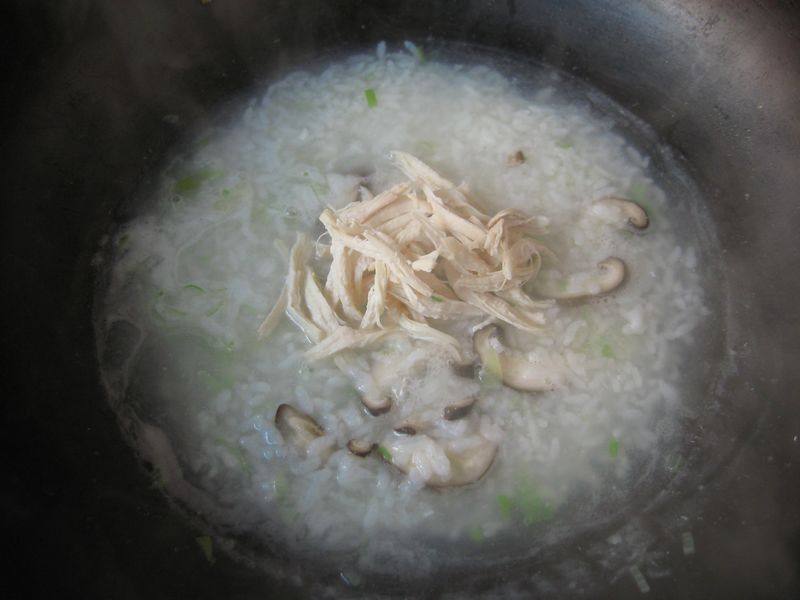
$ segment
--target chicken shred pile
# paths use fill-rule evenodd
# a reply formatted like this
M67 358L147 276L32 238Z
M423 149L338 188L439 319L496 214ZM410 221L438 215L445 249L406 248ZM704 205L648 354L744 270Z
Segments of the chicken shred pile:
M465 185L456 186L411 154L395 151L390 158L408 179L373 197L364 187L358 200L339 210L325 208L319 218L331 243L312 242L305 234L298 234L290 253L288 274L278 302L258 329L260 338L266 337L277 325L284 312L314 345L305 353L308 360L319 360L349 350L369 347L394 334L436 345L456 362L462 359L462 350L455 338L431 326L427 320L474 319L499 320L523 331L536 332L545 324L543 311L552 301L534 300L521 287L537 276L547 248L532 236L542 233L547 221L542 217L529 216L515 209L504 209L489 217L477 208ZM310 265L312 254L331 260L326 280L322 286Z

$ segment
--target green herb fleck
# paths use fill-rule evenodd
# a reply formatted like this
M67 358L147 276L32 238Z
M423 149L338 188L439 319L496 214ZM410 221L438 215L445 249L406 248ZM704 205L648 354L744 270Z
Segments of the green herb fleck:
M225 390L232 388L235 382L232 376L217 373L213 373L204 369L197 370L197 379L201 385L211 392L217 394Z
M173 189L175 193L184 196L191 196L195 194L205 182L221 177L224 172L208 168L204 168L183 177L176 182Z
M162 472L158 467L154 467L153 480L151 486L155 489L159 490L164 491L166 487L166 481Z
M248 476L252 474L252 468L244 453L241 448L233 444L232 444L221 438L216 438L214 441L233 455L239 464L240 467Z
M482 526L477 525L470 528L468 532L470 539L474 542L478 543L483 542L485 538Z
M609 442L608 449L609 454L611 458L617 458L619 451L619 440L612 436Z
M392 455L390 451L388 449L383 446L378 446L378 452L384 460L389 461L393 460L392 459Z
M443 298L440 297L436 295L432 295L431 298L432 301L440 303L444 301Z
M289 491L289 483L284 473L279 473L275 480L274 486L276 494L278 500L281 501L288 499Z
M367 104L371 108L377 107L377 98L375 90L371 88L367 88L364 92Z
M222 194L220 198L216 200L213 204L213 208L221 212L230 212L235 207L239 200L236 196L231 194L229 190L225 190Z
M436 150L436 144L431 141L424 140L419 142L417 146L421 154L430 156L434 154Z
M317 200L319 202L322 204L321 196L325 196L331 189L325 184L320 183L316 182L310 182L309 185Z
M556 143L556 145L560 148L565 149L569 149L573 147L573 143L571 141L564 139Z
M257 308L247 303L243 303L240 308L240 313L247 313L253 316L258 316L261 314Z
M691 532L683 532L681 538L682 536L682 548L684 556L689 556L695 554L695 544L693 536Z
M606 358L615 358L615 354L613 349L611 345L607 343L604 343L601 348L601 355Z
M200 286L195 284L187 284L183 286L183 289L197 291L197 292L205 294L206 290Z
M422 48L413 43L407 40L404 44L407 50L415 57L417 61L421 63L425 61L425 54Z
M217 313L222 307L225 303L225 300L220 300L217 304L207 311L205 314L208 317L210 317Z
M516 514L521 517L524 525L528 526L552 518L554 511L553 506L539 494L534 484L524 477L515 487L511 495L498 495L497 500L501 516L506 521Z
M551 518L554 512L552 507L546 500L541 497L533 483L525 481L518 485L515 491L515 500L523 519L524 525L531 525Z
M497 501L502 519L508 519L511 517L514 506L514 502L509 496L505 495L497 495Z
M215 563L215 559L213 555L213 542L211 536L200 536L195 538L195 540L201 549L208 563L213 565Z
M666 468L671 471L677 472L681 468L683 461L683 457L679 453L675 455L671 455L667 458L666 463Z

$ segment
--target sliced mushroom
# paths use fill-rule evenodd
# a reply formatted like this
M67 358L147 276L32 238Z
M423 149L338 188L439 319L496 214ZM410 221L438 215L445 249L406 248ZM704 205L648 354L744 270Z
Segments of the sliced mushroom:
M507 158L507 162L508 166L517 166L525 162L525 155L521 150L517 150L516 152L512 154Z
M458 451L452 448L452 442L445 447L445 451L450 461L451 473L448 478L434 477L426 483L433 487L450 487L466 485L477 481L487 472L494 460L498 448L496 444L481 436L481 442L472 447Z
M411 436L416 435L417 431L417 427L409 423L404 423L399 426L394 428L394 432L403 435L407 435Z
M638 204L630 200L624 198L613 196L606 196L594 202L593 208L593 212L607 219L615 220L621 218L628 224L639 230L643 230L647 228L649 224L649 218L644 208Z
M472 443L463 439L436 440L426 435L419 435L413 438L400 438L395 436L384 441L381 454L385 460L413 479L424 482L428 486L437 488L467 485L480 479L487 472L495 457L498 448L495 443L479 435L473 436Z
M406 436L411 436L426 432L435 426L439 416L435 410L422 410L408 415L397 425L393 427L393 431L398 434Z
M609 257L597 264L598 273L581 273L570 276L566 279L559 282L547 282L543 280L536 280L534 286L536 293L542 296L559 300L571 300L595 296L611 292L622 284L626 275L626 265L622 260L616 257Z
M353 454L360 457L364 457L368 455L372 451L376 444L364 440L352 439L348 441L347 446L348 450Z
M474 348L479 357L484 368L500 378L506 386L522 391L539 392L552 390L560 386L563 381L563 371L562 367L546 356L531 358L512 351L503 346L500 337L500 328L494 325L489 325L475 333L473 338Z
M306 452L310 443L316 439L324 435L324 429L309 415L287 404L281 404L276 411L275 420L276 426L286 442L299 451Z
M364 393L360 396L362 403L368 412L373 416L378 416L387 412L392 408L392 398L390 394L376 390Z
M443 419L451 421L458 420L466 416L470 411L474 405L477 399L475 396L468 396L445 407L443 411Z
M351 354L342 353L334 357L335 364L346 374L350 377L359 393L362 404L371 415L377 416L390 411L392 404L392 395L385 390L385 385L375 379L376 373L360 364Z

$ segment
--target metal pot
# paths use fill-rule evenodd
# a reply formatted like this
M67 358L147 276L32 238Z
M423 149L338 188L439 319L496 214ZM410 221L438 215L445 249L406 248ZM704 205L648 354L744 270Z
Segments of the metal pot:
M302 585L290 576L295 568L263 549L274 568L266 571L217 553L211 567L195 542L199 532L154 489L121 437L100 386L91 325L91 301L95 283L91 260L110 224L134 214L137 195L187 129L199 126L237 92L326 52L406 39L436 39L480 44L548 62L598 87L648 123L680 155L704 193L722 251L723 269L713 283L721 299L725 365L707 358L707 401L719 418L695 431L711 460L683 482L676 482L594 537L635 522L662 557L657 565L641 565L654 597L796 597L800 591L800 380L795 363L800 356L800 243L800 13L795 2L670 0L639 2L604 0L473 2L273 2L72 0L58 3L12 3L4 119L3 163L10 182L4 203L3 269L12 306L4 312L5 400L3 443L9 467L2 497L4 526L12 543L16 574L31 592L68 593L86 598L287 597L322 593L361 595L378 591L348 587L333 574L309 564ZM573 588L558 576L546 581L555 596L638 597L635 578L627 572L605 572L602 559L588 553L590 537L488 573L444 574L436 581L400 582L394 591L433 596L490 594L500 583L557 572L560 565L575 564L595 574L591 588ZM684 557L672 524L690 509L696 554Z

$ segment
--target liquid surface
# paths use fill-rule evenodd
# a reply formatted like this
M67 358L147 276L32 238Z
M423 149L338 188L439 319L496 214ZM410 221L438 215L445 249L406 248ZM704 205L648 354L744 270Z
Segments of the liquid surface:
M686 357L709 310L699 268L709 251L694 220L697 199L686 178L665 155L647 156L637 146L650 132L603 97L545 69L510 70L509 63L474 56L422 57L416 52L377 52L286 77L248 101L232 121L205 132L166 168L150 208L115 235L109 253L109 284L97 309L97 329L103 373L111 398L134 445L155 467L164 490L227 535L241 535L300 554L332 556L350 584L369 574L433 573L444 565L522 557L615 517L633 502L654 496L684 462L686 436L680 425L697 414L697 387ZM255 331L280 294L296 231L316 237L323 231L316 218L325 206L344 207L364 180L377 192L403 179L386 156L395 149L414 153L454 182L464 182L491 212L510 207L550 219L545 242L560 259L545 265L545 278L590 270L609 255L622 258L630 270L624 287L593 302L559 304L546 312L547 325L537 337L511 336L519 348L544 353L567 373L565 386L555 391L532 395L455 373L444 360L431 360L400 388L394 410L377 418L365 413L351 382L330 360L311 364L302 357L309 343L287 320L264 342ZM381 438L406 410L459 394L480 398L468 421L452 422L452 436L467 422L500 446L492 467L477 484L437 492L411 481L374 455L358 459L344 448L352 437ZM274 426L275 411L284 402L312 415L324 429L334 451L327 460L294 456ZM647 209L652 224L641 234L592 212L592 201L609 194L631 198ZM411 358L415 349L398 344L391 351ZM523 152L523 164L509 165L508 157Z

